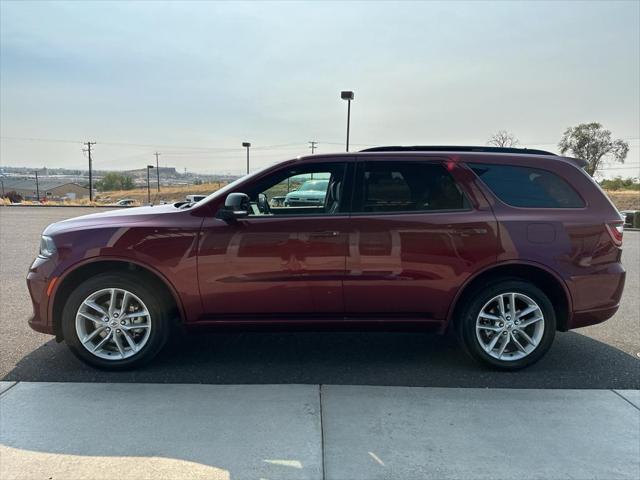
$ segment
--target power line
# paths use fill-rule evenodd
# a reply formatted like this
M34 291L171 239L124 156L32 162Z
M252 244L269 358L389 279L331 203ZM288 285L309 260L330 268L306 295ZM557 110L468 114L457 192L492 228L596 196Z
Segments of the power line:
M120 146L149 147L155 148L200 150L236 151L237 147L179 145L165 144L151 144L128 142L123 142L101 141L101 145ZM75 144L86 143L79 140L49 138L27 137L0 136L0 138L6 140L33 141L42 142L65 143ZM255 147L257 149L270 149L300 146L302 142L298 143L293 143ZM520 141L521 144L528 145L539 145L543 146L552 145L557 145L558 142L538 141ZM350 142L350 145L359 146L371 146L388 144L396 142L356 143ZM339 142L321 141L321 143L332 145L343 145L345 142ZM640 137L635 137L627 136L620 139L631 141L640 140Z
M520 143L527 145L536 145L545 146L552 145L556 146L558 145L558 141L554 142L541 142L531 141L523 142L525 141L520 141ZM640 140L640 137L621 137L622 140L632 141L636 140Z
M382 142L374 143L367 143L369 144L361 143L356 143L350 142L350 146L359 146L368 147L381 145L385 145L386 144ZM338 142L322 141L321 139L320 143L331 145L338 145L343 146L345 142Z
M166 149L162 153L166 158L174 160L179 164L185 162L202 160L221 159L240 152L237 147L208 146L197 146L165 145ZM93 175L91 151L91 146L97 142L81 142L77 140L54 138L22 137L0 136L0 138L10 140L63 143L76 144L81 143L87 147L82 151L88 154L89 166L90 200L93 200ZM256 146L252 146L252 151L267 152L271 150L286 150L291 149L298 150L297 154L302 155L305 147L311 149L311 154L315 153L319 143L342 146L344 142L318 141L301 142ZM160 144L148 144L128 142L101 142L102 145L137 147L153 147L160 148ZM602 167L601 170L627 170L635 168L635 164L625 164L620 166ZM150 153L142 153L120 157L112 162L118 163L130 159L144 157ZM273 153L261 153L260 158L281 157L288 155L286 154L275 152ZM556 145L556 143L544 142L521 142L525 145ZM368 147L375 145L386 144L383 142L373 144L362 143L358 144L351 143L352 146ZM156 156L157 187L159 192L159 160ZM640 137L630 137L621 137L628 141L638 141ZM159 151L151 154L160 155Z
M238 150L237 147L205 146L197 146L149 144L126 142L101 141L101 145L118 146L124 146L145 147L174 149L197 150L206 150L227 151L232 152ZM26 137L21 137L1 136L0 139L10 140L48 142L59 143L68 143L72 144L85 143L78 140L48 138ZM301 146L304 142L299 142L297 143L293 143L274 145L257 146L256 149L272 149L296 146Z
M84 142L77 140L53 139L38 138L30 137L18 137L2 136L1 138L5 140L9 140L32 141L44 142L61 143L68 143L79 144Z

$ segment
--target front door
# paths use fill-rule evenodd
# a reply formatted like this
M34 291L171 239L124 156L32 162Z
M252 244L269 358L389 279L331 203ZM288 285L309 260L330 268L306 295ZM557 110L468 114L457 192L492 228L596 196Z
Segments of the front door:
M213 217L204 221L198 260L199 283L205 314L212 319L233 316L246 316L252 319L270 319L302 318L317 314L342 315L344 311L342 287L347 250L348 215L343 213L342 193L345 188L346 163L319 162L290 165L237 190L249 195L251 202L251 215L229 223Z

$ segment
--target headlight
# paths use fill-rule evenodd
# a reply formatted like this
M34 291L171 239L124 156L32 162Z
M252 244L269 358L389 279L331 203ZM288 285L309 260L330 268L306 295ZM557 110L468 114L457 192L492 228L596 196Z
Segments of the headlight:
M56 253L56 247L54 242L52 238L48 236L42 235L40 245L40 251L39 255L43 257L49 258Z

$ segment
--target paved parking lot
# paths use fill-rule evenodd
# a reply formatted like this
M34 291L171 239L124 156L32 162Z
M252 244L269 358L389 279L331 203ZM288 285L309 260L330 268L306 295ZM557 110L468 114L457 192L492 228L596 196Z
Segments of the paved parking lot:
M51 222L95 211L81 208L0 208L0 380L31 381L202 383L241 384L273 384L282 383L467 387L542 388L640 388L640 300L640 232L626 232L623 260L629 274L622 307L616 317L604 324L558 335L550 352L541 362L526 370L515 373L494 372L483 368L468 359L452 340L424 333L367 333L347 332L331 333L291 332L202 334L173 342L151 365L138 371L119 373L97 371L83 365L70 354L64 344L57 344L51 337L33 332L26 324L31 308L25 281L26 272L37 251L40 232Z

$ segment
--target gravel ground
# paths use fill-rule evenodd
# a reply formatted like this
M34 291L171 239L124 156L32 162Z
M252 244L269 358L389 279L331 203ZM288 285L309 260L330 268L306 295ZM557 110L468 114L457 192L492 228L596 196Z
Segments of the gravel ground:
M627 283L621 308L614 318L603 324L557 335L554 345L549 353L541 362L521 372L506 374L487 370L470 361L450 339L423 333L367 333L339 332L331 333L259 332L202 334L175 341L148 367L133 372L111 373L94 370L82 364L71 355L63 344L56 344L52 337L33 332L26 323L32 309L24 278L37 251L40 233L51 222L97 211L90 208L34 208L0 207L0 379L32 381L184 382L195 383L293 383L532 388L640 388L640 232L626 232L623 261L628 272Z

